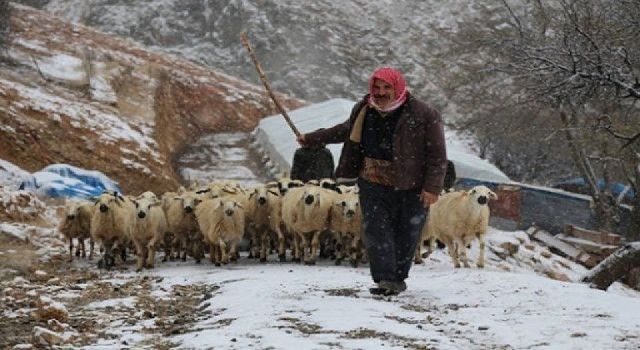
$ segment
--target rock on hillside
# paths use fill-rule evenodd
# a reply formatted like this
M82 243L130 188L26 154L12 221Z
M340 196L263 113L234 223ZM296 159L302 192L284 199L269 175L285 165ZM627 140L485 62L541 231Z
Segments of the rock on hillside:
M76 24L67 23L44 12L23 6L13 6L12 39L8 51L9 60L0 64L0 159L5 159L29 171L35 171L51 163L67 163L84 168L100 170L120 183L125 192L139 192L145 190L162 191L175 188L180 180L171 163L194 138L203 133L221 131L246 131L252 129L261 117L275 113L262 88L170 55L149 50L139 44ZM282 102L289 108L301 106L304 101L281 95Z

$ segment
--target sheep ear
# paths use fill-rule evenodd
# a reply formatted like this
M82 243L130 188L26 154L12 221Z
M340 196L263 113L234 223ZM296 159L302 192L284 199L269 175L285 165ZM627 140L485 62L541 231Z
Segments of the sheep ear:
M495 199L493 200L497 199L498 199L498 198L497 194L492 191L489 191L489 194L490 198Z
M242 204L238 203L236 203L236 206L242 209L244 209L244 206Z

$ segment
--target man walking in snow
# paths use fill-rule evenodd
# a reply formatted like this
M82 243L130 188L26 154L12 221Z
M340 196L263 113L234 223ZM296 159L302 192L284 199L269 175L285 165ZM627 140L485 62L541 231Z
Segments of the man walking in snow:
M348 120L331 128L318 130L301 136L297 139L301 146L308 147L332 143L344 143L340 159L335 174L337 178L358 178L359 194L364 221L364 239L370 263L371 276L378 287L369 289L372 294L394 295L406 290L406 280L429 206L436 202L442 189L447 162L443 126L439 112L410 94L407 90L405 81L400 72L385 66L375 71L369 81L369 93L355 105Z

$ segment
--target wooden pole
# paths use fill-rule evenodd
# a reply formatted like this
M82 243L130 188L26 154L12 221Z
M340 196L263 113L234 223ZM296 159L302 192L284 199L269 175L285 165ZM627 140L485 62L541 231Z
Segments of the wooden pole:
M241 32L241 39L251 58L263 84L268 94L287 123L297 137L299 137L300 133L291 120L289 116L286 111L280 103L273 92L267 79L265 75L261 65L254 53L249 42L248 36L245 32Z

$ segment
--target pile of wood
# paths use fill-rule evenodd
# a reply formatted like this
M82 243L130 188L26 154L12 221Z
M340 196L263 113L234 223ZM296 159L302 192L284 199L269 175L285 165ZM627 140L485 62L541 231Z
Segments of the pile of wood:
M536 227L529 228L527 232L532 239L542 242L557 254L571 259L589 268L594 267L618 249L624 242L624 238L617 234L606 232L590 230L571 225L566 225L564 233L553 235Z

